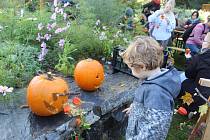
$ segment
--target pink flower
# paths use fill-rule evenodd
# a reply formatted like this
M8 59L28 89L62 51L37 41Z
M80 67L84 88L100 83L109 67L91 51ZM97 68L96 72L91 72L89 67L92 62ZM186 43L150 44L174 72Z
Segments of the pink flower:
M47 41L51 39L51 34L45 34L44 37Z
M0 84L0 94L1 92L4 97L7 93L11 93L13 90L13 88L11 86L10 88L6 86L1 86Z
M54 6L56 7L58 2L56 1L58 0L54 0Z
M42 38L39 32L37 37L36 40L40 42Z
M46 48L42 48L41 52L38 57L39 59L39 61L43 61L45 56L46 56L46 55L48 51L48 49Z
M58 28L55 30L55 34L57 34L63 32L63 29L62 28Z
M53 13L51 17L52 20L56 20L56 13Z
M64 39L60 39L59 44L59 45L62 49L65 43L65 40Z
M50 25L48 22L47 27L48 31L51 31L52 29L51 23Z
M65 7L69 6L69 2L68 2L66 3L65 3L63 7L65 8Z
M52 29L56 27L56 22L55 22L51 25Z
M55 13L59 13L59 8L57 6L55 9Z
M59 11L60 14L63 15L64 11L65 10L61 8Z
M67 14L65 13L63 15L65 21L67 17Z
M42 42L41 47L42 48L46 48L47 47L45 42Z
M42 30L44 26L42 25L44 24L40 23L38 25L38 29L41 30Z

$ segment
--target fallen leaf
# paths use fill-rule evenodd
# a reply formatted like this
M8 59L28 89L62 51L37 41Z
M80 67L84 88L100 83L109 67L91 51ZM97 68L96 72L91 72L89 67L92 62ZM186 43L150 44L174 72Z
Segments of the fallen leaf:
M82 103L81 99L77 97L75 97L72 99L72 103L77 106L80 106Z
M201 114L199 115L202 116L206 114L208 110L208 107L207 102L206 104L199 106L199 111L197 111Z
M184 101L182 102L185 103L189 106L190 104L194 102L194 99L193 99L191 94L187 92L185 92L185 95L180 98Z

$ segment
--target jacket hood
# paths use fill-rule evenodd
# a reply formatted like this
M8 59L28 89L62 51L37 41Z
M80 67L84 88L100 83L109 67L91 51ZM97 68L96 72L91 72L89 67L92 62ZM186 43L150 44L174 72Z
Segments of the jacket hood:
M175 69L176 68L172 68L168 70L164 69L160 70L163 72L160 75L151 79L146 80L142 83L145 84L155 84L159 86L163 89L169 92L165 92L169 94L174 98L176 98L178 95L181 88L181 81L180 74L182 74Z

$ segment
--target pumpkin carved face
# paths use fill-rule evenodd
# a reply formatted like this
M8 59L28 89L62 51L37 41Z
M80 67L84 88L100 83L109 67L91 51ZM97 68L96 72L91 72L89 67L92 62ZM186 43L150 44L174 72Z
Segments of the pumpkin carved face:
M98 61L90 59L86 59L81 61L76 65L74 73L74 77L76 82L81 89L88 91L93 91L99 88L102 83L103 83L104 79L104 71L103 67Z
M62 111L63 109L63 104L67 102L68 100L68 96L62 96L63 94L68 92L69 91L67 83L61 78L57 77L53 77L49 78L49 76L45 75L39 75L41 76L37 76L32 79L27 89L27 100L29 107L34 114L41 116L48 116L56 114Z

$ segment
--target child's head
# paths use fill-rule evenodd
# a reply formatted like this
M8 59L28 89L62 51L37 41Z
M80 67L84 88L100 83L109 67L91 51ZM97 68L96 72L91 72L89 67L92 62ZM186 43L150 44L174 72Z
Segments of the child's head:
M210 50L210 32L208 32L204 39L203 43L202 44L202 48L209 48Z
M164 11L167 13L174 10L175 4L175 0L170 0L165 4Z
M153 70L157 68L160 68L163 62L163 52L162 48L152 37L144 36L139 36L134 39L134 40L124 52L120 54L124 61L132 71L132 74L137 77L141 79L147 78L147 72Z

